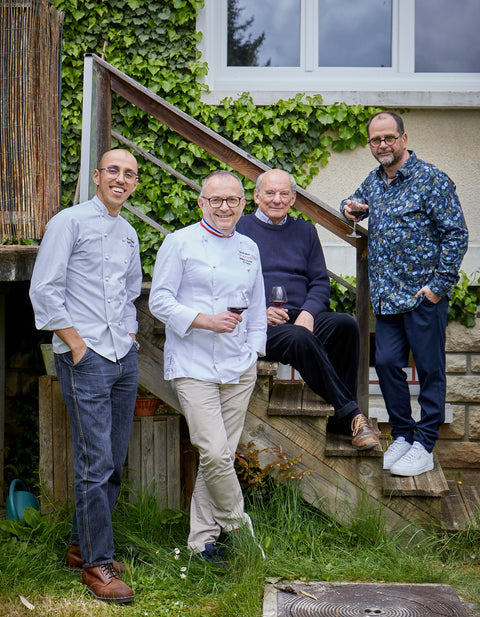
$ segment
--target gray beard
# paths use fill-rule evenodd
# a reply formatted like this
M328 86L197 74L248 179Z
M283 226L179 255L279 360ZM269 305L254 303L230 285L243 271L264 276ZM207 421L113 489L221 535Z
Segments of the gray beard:
M377 155L377 159L383 167L389 167L396 163L396 159L393 153L389 153L391 154Z

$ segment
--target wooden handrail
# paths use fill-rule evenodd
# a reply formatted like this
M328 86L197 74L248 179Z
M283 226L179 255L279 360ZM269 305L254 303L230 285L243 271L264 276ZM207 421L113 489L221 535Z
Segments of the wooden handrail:
M109 149L111 134L111 91L115 92L123 98L159 121L189 141L197 145L245 177L255 182L259 174L271 168L176 107L94 54L86 54L95 62L97 73L97 160L102 153ZM356 248L357 256L356 264L357 280L357 319L360 330L360 354L357 397L361 409L368 413L369 351L369 299L367 255L368 232L362 227L357 228L360 238L353 238L348 235L351 231L351 225L339 212L298 186L296 198L295 208L313 220ZM146 152L147 159L165 169L165 164ZM117 133L115 137L126 144L128 140ZM138 152L139 148L131 141L128 145ZM179 178L191 187L191 181L184 177ZM156 223L154 227L163 233L164 229ZM181 175L170 167L173 173L177 178ZM143 221L150 218L140 213Z
M255 181L259 174L271 168L240 148L165 100L96 55L91 55L97 65L107 70L110 75L111 89L123 98L144 111L187 139L251 180ZM295 208L354 246L367 238L367 231L359 226L358 230L362 237L358 240L347 236L351 231L351 226L339 212L299 187L297 193Z

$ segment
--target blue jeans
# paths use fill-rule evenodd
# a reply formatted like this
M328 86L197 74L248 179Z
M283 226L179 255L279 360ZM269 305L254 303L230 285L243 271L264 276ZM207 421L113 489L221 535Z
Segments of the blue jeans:
M448 309L448 300L445 296L435 305L425 298L418 307L409 312L393 315L376 315L376 356L375 363L381 389L387 408L393 438L404 437L410 443L418 440L428 452L432 451L439 434L439 429L445 418L446 383L445 366L445 337ZM411 349L420 384L420 392L418 399L421 409L421 419L417 422L413 421L410 400L410 394L405 369Z
M78 364L73 364L71 352L54 355L57 374L72 426L75 485L75 511L72 526L71 543L80 545L84 568L113 562L114 547L111 515L119 494L124 464L127 452L133 418L138 382L138 352L132 347L131 352L114 363L88 348Z

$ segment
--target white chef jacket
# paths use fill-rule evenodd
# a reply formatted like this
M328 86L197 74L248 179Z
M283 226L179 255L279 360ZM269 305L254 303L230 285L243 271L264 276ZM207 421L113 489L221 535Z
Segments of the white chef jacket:
M166 237L157 255L153 277L149 303L151 313L166 324L166 340L164 352L164 373L166 381L183 376L216 383L238 383L239 377L255 363L259 354L265 354L267 324L264 287L260 258L257 246L250 238L236 232L230 237L217 237L196 223ZM239 333L216 333L212 331L189 327L199 313L212 315L227 310L227 297L233 291L244 291L249 308L242 313L242 322L238 324Z
M141 291L142 275L137 234L132 226L119 215L115 217L110 215L105 205L96 195L92 200L62 210L48 222L35 264L30 287L30 296L34 310L36 327L45 330L56 330L74 326L89 348L113 362L125 356L132 347L132 339L128 333L136 333L138 328L134 303ZM54 333L53 348L56 353L63 353L71 349Z

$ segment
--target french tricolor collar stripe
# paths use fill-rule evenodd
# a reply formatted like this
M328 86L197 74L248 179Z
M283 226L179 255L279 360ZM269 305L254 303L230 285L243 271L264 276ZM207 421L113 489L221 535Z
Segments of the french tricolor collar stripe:
M213 235L217 237L224 238L228 238L233 236L235 232L235 230L233 230L230 234L226 236L218 231L213 227L203 218L202 218L200 222L200 225L207 231Z

